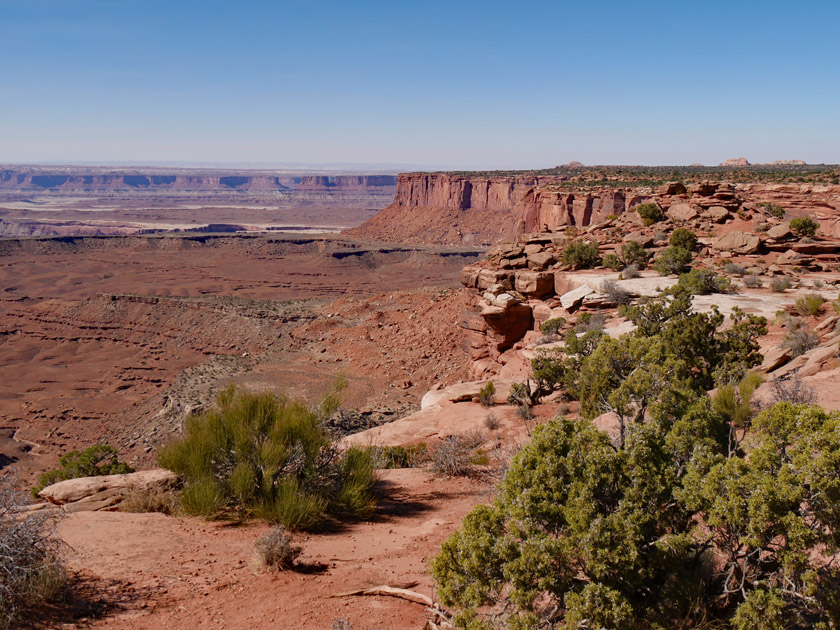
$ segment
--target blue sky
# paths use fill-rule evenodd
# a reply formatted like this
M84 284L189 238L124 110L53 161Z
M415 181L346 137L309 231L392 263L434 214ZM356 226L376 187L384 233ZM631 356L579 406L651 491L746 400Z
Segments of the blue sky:
M754 162L796 158L814 162L840 162L840 3L835 1L790 2L518 1L308 1L0 0L0 162L279 162L366 163L472 168L545 167L576 159L588 164L710 164L742 155Z

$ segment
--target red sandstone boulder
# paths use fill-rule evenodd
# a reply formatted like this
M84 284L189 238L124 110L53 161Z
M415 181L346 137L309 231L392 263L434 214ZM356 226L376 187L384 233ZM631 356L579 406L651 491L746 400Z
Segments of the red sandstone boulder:
M554 274L551 272L528 270L520 270L516 272L515 281L515 289L521 293L529 296L539 298L554 292Z
M718 251L726 251L738 254L751 254L755 253L760 249L761 243L760 239L755 235L737 231L727 233L714 239L712 243L712 248Z
M682 203L680 204L675 204L670 207L666 213L671 220L677 222L681 222L693 220L699 216L698 212L688 204Z

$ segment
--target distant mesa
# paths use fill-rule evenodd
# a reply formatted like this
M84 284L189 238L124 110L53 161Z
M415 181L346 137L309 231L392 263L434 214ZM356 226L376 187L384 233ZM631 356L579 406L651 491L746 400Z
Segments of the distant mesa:
M778 160L772 161L767 163L767 165L780 166L802 166L806 165L806 162L802 160Z
M704 165L696 162L689 165L691 167L703 167Z
M564 164L558 166L557 168L582 168L586 165L578 161L571 161Z
M746 158L742 157L740 158L735 158L726 160L718 165L720 167L739 167L750 166L750 162Z

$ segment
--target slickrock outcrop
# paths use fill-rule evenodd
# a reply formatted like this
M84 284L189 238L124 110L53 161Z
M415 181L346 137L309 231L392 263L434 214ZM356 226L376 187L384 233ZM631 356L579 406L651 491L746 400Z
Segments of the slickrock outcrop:
M129 491L150 491L157 490L164 491L177 485L178 477L173 472L162 469L153 469L128 474L108 475L70 479L53 484L40 491L38 496L68 512L110 510L115 510Z

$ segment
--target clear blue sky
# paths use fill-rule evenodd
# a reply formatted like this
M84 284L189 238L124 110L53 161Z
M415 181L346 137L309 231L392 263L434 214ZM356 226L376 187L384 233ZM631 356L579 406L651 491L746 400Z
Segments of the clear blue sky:
M550 166L572 160L588 163L711 164L742 155L754 162L793 158L840 163L840 2L712 1L703 2L609 1L370 1L0 0L0 162L66 161L321 162L412 164L469 168Z

